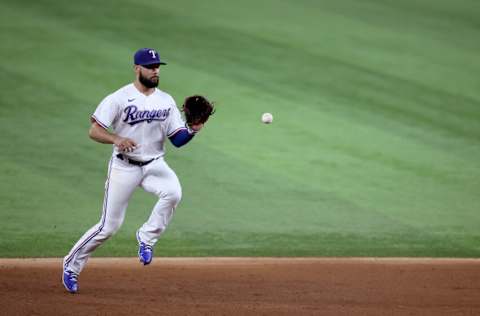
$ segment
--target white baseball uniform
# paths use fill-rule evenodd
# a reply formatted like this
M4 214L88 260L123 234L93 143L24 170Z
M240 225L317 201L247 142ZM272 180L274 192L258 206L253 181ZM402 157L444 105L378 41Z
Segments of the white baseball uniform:
M118 230L123 222L128 202L136 188L140 186L146 191L156 195L160 198L153 209L149 218L137 232L137 238L146 244L153 246L165 230L171 219L174 211L181 198L181 187L177 176L164 160L164 143L166 139L182 129L187 129L174 100L170 95L158 89L153 93L147 96L138 91L134 84L129 84L106 97L98 106L91 118L106 129L111 127L116 135L134 140L138 147L131 153L122 153L125 158L143 162L155 159L144 166L134 165L124 159L117 158L119 152L115 145L112 157L109 163L102 214L99 222L86 232L74 246L64 260L64 269L79 274L84 267L91 253Z

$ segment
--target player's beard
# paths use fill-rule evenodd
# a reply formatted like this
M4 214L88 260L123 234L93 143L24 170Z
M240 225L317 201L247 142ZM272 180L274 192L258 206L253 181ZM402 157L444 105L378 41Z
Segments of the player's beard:
M151 79L144 77L140 71L139 78L139 80L141 84L148 88L153 88L157 87L159 82L157 77L156 76L151 78Z

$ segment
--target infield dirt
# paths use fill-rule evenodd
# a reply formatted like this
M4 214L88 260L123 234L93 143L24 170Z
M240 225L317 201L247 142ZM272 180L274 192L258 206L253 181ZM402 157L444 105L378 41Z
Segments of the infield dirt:
M68 294L61 283L62 259L0 259L0 315L246 315L476 315L480 315L480 259L406 259L336 258L156 258L150 266L143 266L133 258L92 258L79 279L80 290L76 295Z

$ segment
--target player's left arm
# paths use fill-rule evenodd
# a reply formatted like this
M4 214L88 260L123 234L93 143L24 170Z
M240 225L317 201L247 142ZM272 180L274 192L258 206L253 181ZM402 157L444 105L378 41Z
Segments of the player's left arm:
M168 138L175 147L180 147L188 143L194 136L197 133L202 129L204 124L202 123L200 124L196 124L189 127L184 128L180 129Z

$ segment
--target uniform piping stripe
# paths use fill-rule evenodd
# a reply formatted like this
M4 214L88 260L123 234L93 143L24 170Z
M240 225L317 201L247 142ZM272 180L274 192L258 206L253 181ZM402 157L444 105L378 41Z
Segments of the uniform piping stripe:
M108 129L108 126L103 123L94 115L91 116L95 121L96 122L100 125L105 129Z
M102 221L100 226L98 230L93 233L80 245L75 249L65 262L64 267L68 265L78 252L81 249L92 239L98 235L102 230L104 226L106 218L107 213L108 197L108 191L110 182L110 178L112 166L113 158L110 161L109 167L109 171L107 179L107 183L105 191L105 196L103 205L102 216Z
M181 130L188 130L188 129L184 127L181 127L175 130L171 133L168 135L167 136L167 137L171 137L177 133Z

